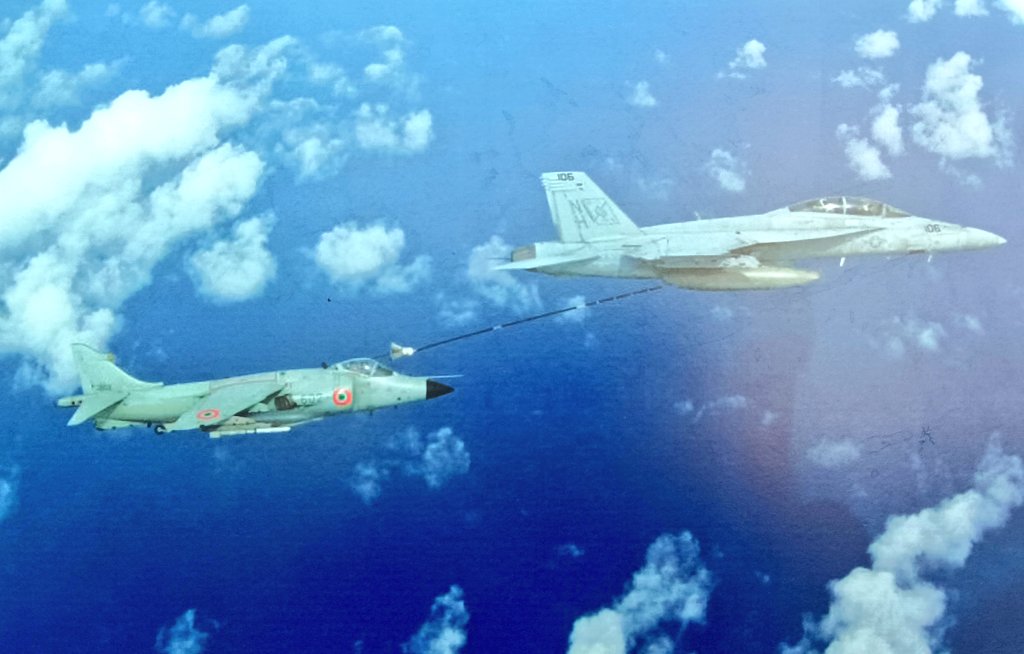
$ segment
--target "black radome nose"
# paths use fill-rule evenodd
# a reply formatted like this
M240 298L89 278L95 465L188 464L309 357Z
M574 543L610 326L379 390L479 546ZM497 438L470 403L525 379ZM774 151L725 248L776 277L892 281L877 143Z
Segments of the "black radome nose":
M427 379L426 384L426 399L431 399L448 394L454 391L454 388L442 383L435 381L431 379Z

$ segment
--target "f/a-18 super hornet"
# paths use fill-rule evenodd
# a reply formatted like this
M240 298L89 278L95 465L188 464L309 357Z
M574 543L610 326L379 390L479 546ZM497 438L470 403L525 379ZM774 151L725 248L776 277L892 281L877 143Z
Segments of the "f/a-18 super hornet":
M288 431L293 426L339 414L371 410L440 397L453 391L452 387L429 378L400 375L373 359L359 358L320 368L277 371L191 383L169 384L140 381L116 366L111 355L101 353L84 344L73 344L72 351L81 380L82 394L57 399L57 406L77 408L67 425L74 426L91 419L99 430L136 426L153 427L158 434L176 431L199 429L214 437L231 435Z
M738 290L779 288L804 284L819 279L819 272L793 267L794 260L836 256L842 264L847 256L874 254L891 255L981 249L1006 243L1002 237L983 230L919 217L872 199L839 195L806 201L761 214L638 227L584 172L551 172L541 176L559 241L540 242L514 249L510 262L496 267L505 270L528 270L555 275L657 278L677 287L702 290Z

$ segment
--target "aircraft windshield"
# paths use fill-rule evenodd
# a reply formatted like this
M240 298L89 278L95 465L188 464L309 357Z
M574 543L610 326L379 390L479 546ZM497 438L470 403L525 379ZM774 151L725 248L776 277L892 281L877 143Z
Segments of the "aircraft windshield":
M810 200L788 206L789 212L806 212L829 213L839 215L868 216L892 218L910 217L909 213L879 201L861 197L835 196Z
M345 361L334 365L335 369L343 370L356 373L364 376L377 377L381 377L393 375L393 371L377 361L373 359L365 358L358 358Z

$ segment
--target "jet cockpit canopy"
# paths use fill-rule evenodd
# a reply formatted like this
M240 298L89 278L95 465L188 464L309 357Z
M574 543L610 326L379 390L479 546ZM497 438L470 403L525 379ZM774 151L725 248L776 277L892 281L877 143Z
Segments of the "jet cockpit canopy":
M841 215L862 216L892 218L908 218L911 214L879 201L867 198L847 196L830 196L806 201L791 205L787 208L791 212L811 212Z
M333 369L350 372L369 377L381 377L390 376L395 373L390 369L376 360L368 358L355 358L334 364Z

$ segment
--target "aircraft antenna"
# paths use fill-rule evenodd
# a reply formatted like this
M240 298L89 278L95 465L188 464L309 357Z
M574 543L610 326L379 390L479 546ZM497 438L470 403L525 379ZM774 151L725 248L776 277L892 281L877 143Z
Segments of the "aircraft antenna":
M625 299L634 296L660 290L664 287L659 285L644 288L599 299L510 321L437 341L415 348L392 343L390 351L387 355L393 360L419 352L473 337L526 323L589 307Z

